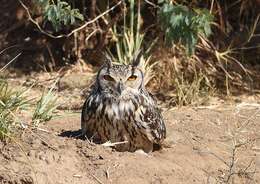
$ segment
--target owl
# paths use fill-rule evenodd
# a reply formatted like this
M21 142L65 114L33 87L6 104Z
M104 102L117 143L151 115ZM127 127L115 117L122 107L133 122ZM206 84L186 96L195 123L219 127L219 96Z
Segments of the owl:
M141 67L141 53L138 53L129 65L114 64L110 59L102 66L98 72L90 93L83 106L81 118L81 126L82 134L94 142L101 144L109 141L114 144L117 151L126 151L133 152L140 150L148 153L156 149L160 148L162 142L166 136L166 129L160 110L158 109L154 100L144 87L144 74Z

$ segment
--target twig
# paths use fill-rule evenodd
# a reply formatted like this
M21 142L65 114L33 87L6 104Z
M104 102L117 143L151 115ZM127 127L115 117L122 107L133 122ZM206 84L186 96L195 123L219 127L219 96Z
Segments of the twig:
M52 52L48 43L47 42L46 47L52 62L53 66L49 68L52 70L50 71L53 71L53 67L57 66L56 65L56 63Z
M15 60L22 54L20 53L18 54L10 61L2 68L0 69L0 73L1 72L5 69Z
M248 50L260 48L259 44L258 46L242 47L238 48L233 48L232 51L243 50Z
M229 167L229 172L226 180L225 183L229 183L230 180L233 175L239 175L244 174L242 175L249 174L255 174L256 172L256 170L252 171L246 171L252 166L253 160L251 160L247 166L243 169L237 172L234 170L236 162L239 159L236 159L236 154L237 148L238 148L246 144L247 143L243 144L236 144L236 143L235 141L232 149L232 153L231 160Z
M94 179L100 184L102 184L104 183L93 174L91 174Z
M61 34L57 36L52 35L52 34L45 31L44 31L38 23L38 22L33 19L27 6L20 0L19 1L22 7L26 10L28 17L28 18L32 23L36 25L36 26L39 30L39 31L45 35L50 37L53 38L57 39L58 38L69 37L74 34L74 33L79 31L84 28L90 24L94 23L96 21L108 13L113 10L123 2L122 0L120 1L115 5L102 13L93 19L87 22L86 22L81 26L71 31L70 33L66 34Z
M109 179L110 175L109 171L110 167L109 166L105 172L107 179Z
M212 13L214 6L214 0L212 0L211 3L210 9L210 13Z
M74 174L73 177L80 178L82 177L82 175L76 174Z
M227 178L226 183L229 183L229 179L230 180L232 175L234 175L234 170L233 172L235 165L236 151L237 147L235 144L233 148L232 147L232 152L231 159L229 167L229 172Z
M250 173L246 171L252 166L253 160L253 158L249 163L247 167L241 172L244 173ZM254 170L253 172L255 172Z
M36 129L40 131L41 131L48 133L52 133L50 131L37 127Z
M40 137L40 136L29 129L28 128L29 131L41 140L43 144L47 146L49 148L55 151L58 151L57 148L56 148L52 146L47 142Z
M27 130L33 135L41 140L43 144L47 146L49 148L55 151L57 151L57 148L56 148L52 146L47 142L40 137L39 135L34 132L28 127L28 126L23 129ZM48 131L37 127L36 129L44 132L51 133L49 132Z
M129 141L125 141L112 143L109 141L106 142L101 145L107 147L118 145L121 144L124 144L128 142Z
M99 31L100 32L102 31L100 29L96 29L90 33L85 40L86 43L90 38L91 37L97 32Z
M152 2L148 1L150 0L145 0L146 3L156 8L157 8L161 7L157 5Z
M260 112L260 107L259 109L244 121L241 125L236 131L237 132L239 132L249 124L253 118L255 118L258 113Z
M13 45L6 48L0 51L0 55L7 50L12 49L10 48L19 47L21 45L19 44L15 44L17 45Z
M254 34L256 30L256 28L260 18L260 14L259 13L254 23L251 31L249 37L247 41L247 43L251 41L252 37L256 34Z
M208 147L207 151L198 151L201 153L207 153L212 155L216 158L222 162L227 166L229 166L229 164L222 158L215 153L209 150L209 149Z
M236 107L236 113L239 113L240 111L240 109L247 107L249 107L246 109L258 109L259 108L260 110L260 104L256 103L249 103L243 102L241 103L237 105L236 105L235 109Z

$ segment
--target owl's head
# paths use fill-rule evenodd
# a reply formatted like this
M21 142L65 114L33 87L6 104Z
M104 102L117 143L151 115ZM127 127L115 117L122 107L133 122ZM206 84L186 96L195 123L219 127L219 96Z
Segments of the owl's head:
M99 88L102 92L109 93L109 95L111 95L115 97L126 97L130 94L138 94L140 91L144 86L144 75L140 65L141 65L141 53L139 52L134 58L131 64L127 65L120 64L116 64L112 63L112 61L108 56L107 61L104 65L99 71L97 75L97 84Z

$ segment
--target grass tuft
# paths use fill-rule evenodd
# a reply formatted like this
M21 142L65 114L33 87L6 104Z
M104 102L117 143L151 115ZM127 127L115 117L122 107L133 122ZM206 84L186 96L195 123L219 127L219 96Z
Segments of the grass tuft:
M173 83L175 87L175 96L173 99L174 103L179 106L190 105L200 105L205 103L213 93L214 92L213 88L207 79L207 77L201 72L199 72L199 73L195 75L191 81L188 80L184 78L183 73L179 74L173 79Z
M144 79L146 85L154 75L153 68L157 62L150 64L151 58L149 55L151 49L157 40L156 38L147 49L143 49L145 33L141 33L141 28L142 22L141 15L140 10L141 12L141 6L139 1L135 2L134 0L129 0L130 8L128 12L124 16L124 25L122 26L115 25L113 30L113 34L115 38L116 42L115 46L116 48L116 53L114 57L110 51L110 55L113 60L121 64L131 64L137 53L141 50L143 54L140 59L141 59L141 68L145 74ZM137 12L135 9L135 4L137 7Z
M20 110L25 109L29 104L29 100L26 99L25 94L27 90L16 91L12 89L4 79L0 79L0 140L3 140L11 134L15 130L15 126L17 123L16 118L17 120L15 113Z
M56 83L54 83L54 85L49 89L47 93L44 91L39 101L37 102L36 107L33 114L32 121L35 126L37 126L41 123L43 122L50 121L56 114L55 110L56 110L58 106L57 101L57 96L54 91L54 87Z

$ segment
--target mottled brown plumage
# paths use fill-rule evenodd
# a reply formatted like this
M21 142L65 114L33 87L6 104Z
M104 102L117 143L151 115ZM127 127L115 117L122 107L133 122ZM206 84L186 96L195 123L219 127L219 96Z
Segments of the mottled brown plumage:
M99 71L94 85L89 96L86 100L83 107L81 125L82 133L86 135L88 139L92 140L97 143L104 143L108 141L113 143L118 142L124 142L115 146L116 150L121 151L130 151L132 152L140 149L148 153L152 151L155 144L159 146L166 136L166 131L164 122L160 112L156 106L154 101L144 87L144 76L142 70L138 67L139 61L138 56L132 65L117 65L110 63L105 64Z

